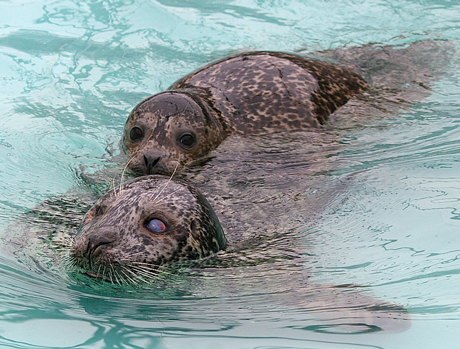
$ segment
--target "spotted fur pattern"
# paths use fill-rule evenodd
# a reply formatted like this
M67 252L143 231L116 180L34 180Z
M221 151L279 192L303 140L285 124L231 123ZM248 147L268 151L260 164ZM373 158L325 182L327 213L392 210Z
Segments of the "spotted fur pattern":
M174 90L192 88L199 88L206 91L212 95L213 108L232 133L250 134L267 133L283 130L293 130L318 126L325 123L330 114L344 104L355 94L367 88L367 84L359 74L345 67L289 54L270 52L251 52L224 59L203 68L173 84L169 89Z
M139 104L132 112L126 123L123 144L126 151L131 157L128 166L135 172L144 174L155 173L171 174L172 169L202 157L214 149L228 136L234 133L245 134L256 134L312 128L325 123L329 115L345 103L354 95L366 89L368 85L360 75L351 69L330 63L289 54L274 52L250 52L229 57L206 66L174 83L168 91L152 96ZM194 133L196 141L193 147L183 148L178 141L181 135L187 132ZM132 139L131 130L135 127L141 129L144 135L138 139Z
M219 222L213 210L203 196L195 188L180 180L170 180L166 177L154 175L141 177L107 193L97 202L85 216L71 252L74 264L91 276L107 278L108 272L118 268L132 279L136 272L135 265L159 266L176 262L202 258L225 248L226 240ZM166 230L161 233L153 233L146 228L146 222L152 218L158 218L166 224Z
M176 169L184 164L204 156L219 145L227 137L223 127L215 114L202 99L191 93L179 93L172 91L167 91L147 99L135 108L128 120L122 142L126 151L132 155L127 166L136 173L145 174L157 173L171 175ZM180 136L186 133L193 133L198 141L191 149L181 147L178 141ZM145 136L139 141L130 140L130 130L134 127L140 128Z

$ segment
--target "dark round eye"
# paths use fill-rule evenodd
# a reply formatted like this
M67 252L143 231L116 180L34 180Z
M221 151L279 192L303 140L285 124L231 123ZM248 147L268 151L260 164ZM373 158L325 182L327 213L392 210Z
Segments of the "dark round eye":
M131 128L129 135L131 140L133 141L137 141L143 138L144 137L144 133L142 129L136 126L135 126Z
M155 218L148 220L145 225L146 228L153 233L162 233L166 230L166 226L164 222L159 219Z
M184 133L186 134L181 135L179 139L179 143L184 147L186 148L190 148L194 146L196 142L196 139L194 135L189 133Z

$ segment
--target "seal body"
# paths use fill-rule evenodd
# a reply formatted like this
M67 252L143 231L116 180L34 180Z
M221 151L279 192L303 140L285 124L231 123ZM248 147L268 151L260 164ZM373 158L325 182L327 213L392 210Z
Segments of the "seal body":
M212 208L198 190L184 182L157 175L139 177L105 194L86 214L71 251L71 258L74 264L87 275L113 282L121 283L139 280L141 276L153 275L154 268L166 264L205 257L226 247L226 240L221 226Z
M168 174L188 163L204 156L214 149L228 136L235 133L242 134L257 134L306 129L319 126L327 121L328 116L345 103L354 95L368 88L366 81L356 72L348 68L327 62L279 52L250 52L229 57L210 64L186 76L175 83L166 91L149 97L134 108L126 123L122 142L125 150L130 156L128 167L136 173L145 174L157 173Z

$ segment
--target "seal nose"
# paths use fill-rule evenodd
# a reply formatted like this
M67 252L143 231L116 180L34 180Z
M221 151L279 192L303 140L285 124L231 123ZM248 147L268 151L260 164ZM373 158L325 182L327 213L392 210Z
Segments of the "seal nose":
M155 173L154 168L159 162L161 158L162 157L150 157L146 155L143 155L144 159L145 169L146 167L146 173L149 174Z
M85 254L88 258L95 257L99 256L106 247L111 244L114 240L112 237L103 235L99 236L93 236L95 235L88 237L88 242Z

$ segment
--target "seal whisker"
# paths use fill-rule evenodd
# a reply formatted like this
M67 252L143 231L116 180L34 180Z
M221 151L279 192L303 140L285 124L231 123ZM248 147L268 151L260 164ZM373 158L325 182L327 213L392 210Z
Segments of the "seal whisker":
M118 268L114 271L119 284L122 285L129 285L130 283L126 277L126 275L121 268Z
M113 269L111 265L109 265L108 268L108 270L110 278L110 282L112 283L116 283L116 281L113 273Z
M132 180L105 194L84 218L85 228L76 238L70 251L69 265L78 266L78 272L113 283L126 284L144 281L161 280L176 276L170 264L190 259L196 259L207 256L224 248L226 240L216 215L204 197L193 187L173 178L174 174L169 177L154 175L145 176ZM146 229L153 234L144 234ZM183 240L186 245L178 243Z
M152 202L158 204L165 201L170 197L176 193L177 192L181 190L181 188L179 188L164 196L159 199L157 195L153 200L152 198Z
M131 268L126 268L126 272L130 273L134 278L133 281L134 279L133 283L141 282L142 283L148 284L151 283L147 281L149 276L147 274L147 279L142 275L139 272L131 270Z
M118 284L120 285L121 283L117 276L118 274L116 270L113 265L110 265L109 267L111 274L113 277L114 282L112 283Z
M68 264L69 262L69 267L72 269L76 269L79 265L77 260L74 258L69 258L67 261Z
M128 267L124 266L122 267L124 268L120 269L120 273L122 273L131 284L137 284L137 280L138 281L144 282L143 278L137 277L137 275L131 271Z
M63 261L64 265L68 268L70 269L74 269L75 268L77 264L76 260L73 256L73 255L68 254L64 256Z
M156 269L155 271L153 268L142 266L140 266L133 264L131 265L131 269L137 271L135 272L140 272L144 274L145 275L154 276L156 277L158 273Z
M150 274L146 273L142 270L135 270L136 279L137 279L141 282L148 284L152 284L154 281L159 280L160 280L157 275L153 274ZM133 273L134 275L134 271L130 271Z
M134 270L142 275L158 280L164 280L166 275L175 275L173 274L156 270L152 268L148 268L135 266L131 266Z
M65 262L69 264L71 268L75 268L78 264L78 262L74 256L70 254L66 256L65 261Z
M102 265L99 265L98 269L96 274L98 275L102 275L100 273ZM103 272L104 274L105 271L105 267Z
M115 283L120 284L122 284L118 278L117 274L118 274L116 270L113 265L114 264L110 264L110 266L111 274L112 274L115 281Z
M122 189L122 185L124 181L124 177L127 169L129 165L133 159L132 156L127 163L125 165L121 174L120 181L119 190L119 194L121 194Z
M154 281L158 279L156 275L149 274L145 273L141 270L132 270L131 266L128 268L126 268L126 271L132 275L135 279L142 283L148 284L152 284Z
M158 274L159 273L171 275L175 275L175 274L169 271L168 271L166 266L153 265L148 263L134 262L130 266L140 269L138 270L144 270L149 272Z
M162 265L153 265L152 263L136 261L131 263L132 266L135 266L152 270L159 270L163 269L163 271L166 267Z
M177 164L173 172L166 183L165 183L163 187L158 194L154 197L153 201L157 201L156 200L166 188L169 184L174 176L178 167L178 164Z
M113 281L111 277L110 273L107 272L107 266L104 265L102 269L102 273L97 275L100 275L104 278L102 279L106 279L113 283Z

